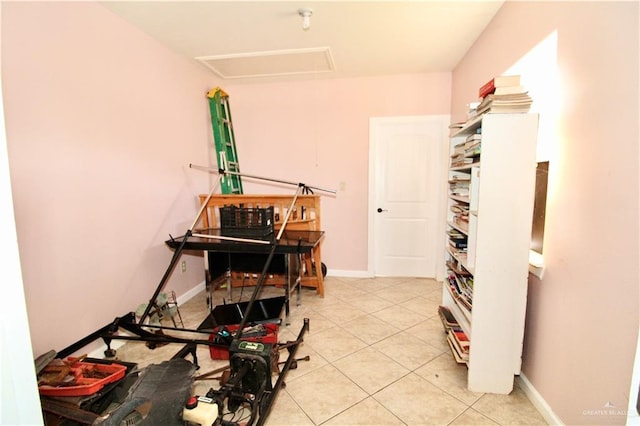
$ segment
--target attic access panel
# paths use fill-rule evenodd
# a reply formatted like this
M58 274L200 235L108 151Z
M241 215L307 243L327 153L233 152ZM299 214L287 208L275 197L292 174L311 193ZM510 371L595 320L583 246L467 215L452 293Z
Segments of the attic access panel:
M285 76L333 72L335 68L331 52L329 47L269 51L222 55L196 57L196 59L223 79L232 79L266 77Z

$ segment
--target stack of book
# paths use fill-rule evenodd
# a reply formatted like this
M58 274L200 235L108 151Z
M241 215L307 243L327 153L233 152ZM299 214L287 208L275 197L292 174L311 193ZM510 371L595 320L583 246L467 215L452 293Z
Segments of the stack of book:
M461 310L466 317L471 321L471 315L473 300L473 284L474 280L472 276L468 275L469 276L458 275L454 273L451 273L448 278L450 294L462 309Z
M481 133L476 133L469 135L466 139L464 146L464 153L465 157L470 157L474 158L480 156L481 138Z
M448 269L448 272L451 273L461 276L467 277L471 275L465 268L465 267L459 260L454 257L451 257L450 259L446 261L446 265Z
M477 110L480 104L480 101L475 101L477 102L472 102L468 104L467 105L467 120L470 120L476 117L478 113Z
M465 364L469 362L470 342L467 335L462 329L458 328L451 328L447 334L447 341L451 348L455 361L460 364Z
M470 340L458 323L448 307L440 305L438 311L441 320L446 334L447 334L447 341L452 350L452 353L456 362L466 364L469 360Z
M454 147L454 151L451 157L451 167L460 167L474 163L480 155L481 133L476 133L468 136L464 142L458 144Z
M452 328L460 328L459 324L452 313L449 308L441 304L438 309L439 316L442 322L444 329L445 334Z
M467 236L461 232L454 228L450 228L448 232L449 242L450 246L457 251L466 252L467 250Z
M462 202L464 203L453 203L450 208L453 213L452 223L464 231L467 232L469 228L469 207L468 203Z
M462 167L471 165L474 162L472 157L467 157L464 155L464 151L457 153L455 153L451 158L451 167L454 168Z
M527 91L521 84L519 75L512 75L508 76L499 76L495 77L483 85L479 90L480 103L475 111L479 115L485 113L513 113L520 112L525 113L529 111L532 103L532 100Z
M461 198L468 199L469 195L469 191L470 179L466 179L462 178L458 179L453 178L449 181L450 191L450 195L452 196Z

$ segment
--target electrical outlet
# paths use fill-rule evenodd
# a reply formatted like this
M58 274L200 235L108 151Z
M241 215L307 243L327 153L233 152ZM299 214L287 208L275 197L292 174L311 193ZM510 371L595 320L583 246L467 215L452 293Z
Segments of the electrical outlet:
M186 272L187 268L187 265L185 260L184 259L181 263L181 269L182 273Z

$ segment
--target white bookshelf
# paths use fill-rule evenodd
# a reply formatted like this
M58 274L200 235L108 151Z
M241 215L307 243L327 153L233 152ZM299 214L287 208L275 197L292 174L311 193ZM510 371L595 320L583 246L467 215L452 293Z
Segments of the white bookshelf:
M472 121L451 136L451 152L470 135L481 129L481 154L466 166L450 167L450 178L457 174L468 173L470 180L468 202L448 198L448 229L453 226L463 230L468 239L466 253L458 254L447 251L447 263L455 256L473 278L472 307L470 312L452 294L446 279L443 288L443 304L449 308L470 340L468 359L468 389L475 392L507 394L513 390L514 376L520 374L529 267L529 254L536 171L536 148L538 121L537 114L520 113L510 114L496 114L488 113ZM468 206L468 227L458 225L450 208L453 203Z

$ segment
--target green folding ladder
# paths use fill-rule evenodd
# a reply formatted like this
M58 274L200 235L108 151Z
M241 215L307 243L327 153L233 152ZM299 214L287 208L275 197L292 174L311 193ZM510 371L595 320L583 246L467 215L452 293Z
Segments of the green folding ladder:
M216 157L218 169L228 172L236 173L240 173L239 165L235 143L235 140L229 104L229 96L220 87L216 87L208 92L207 96L209 100L210 111L216 152ZM243 194L241 178L238 174L225 174L221 179L221 192L224 194Z

